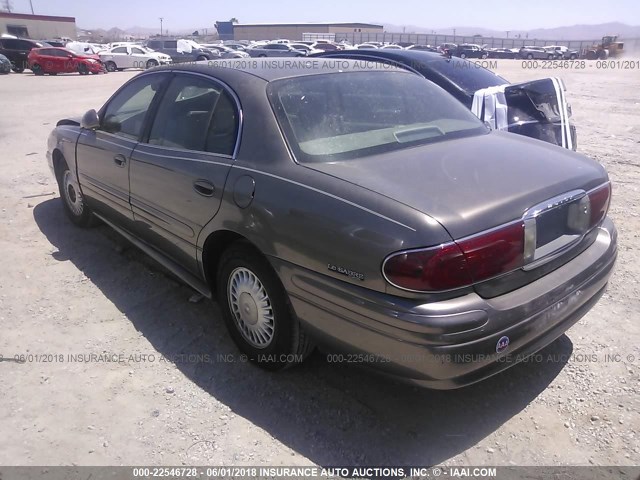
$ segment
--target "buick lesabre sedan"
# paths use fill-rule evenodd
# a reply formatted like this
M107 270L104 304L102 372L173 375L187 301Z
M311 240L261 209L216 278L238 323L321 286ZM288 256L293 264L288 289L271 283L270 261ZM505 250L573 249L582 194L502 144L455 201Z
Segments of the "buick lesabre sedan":
M217 299L232 338L247 356L263 367L274 371L302 360L315 344L431 388L455 388L486 378L552 342L589 311L603 293L616 258L616 229L607 214L612 188L603 166L581 155L544 142L489 129L447 92L415 73L371 62L317 59L275 70L267 61L238 62L238 68L221 67L218 63L160 67L141 73L118 90L98 112L90 110L80 119L62 119L48 140L48 160L59 184L63 207L75 225L87 226L99 218L204 295Z

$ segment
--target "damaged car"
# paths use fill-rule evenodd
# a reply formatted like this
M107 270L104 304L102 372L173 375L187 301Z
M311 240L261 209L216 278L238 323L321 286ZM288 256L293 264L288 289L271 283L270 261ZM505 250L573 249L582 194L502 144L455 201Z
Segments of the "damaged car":
M316 57L357 59L367 61L380 61L407 69L419 74L443 88L495 129L516 133L541 140L573 150L577 149L577 139L576 128L572 120L571 107L566 98L566 90L563 82L558 79L550 78L515 84L511 84L506 80L477 63L459 58L429 52L406 50L401 51L379 50L348 50L339 52L327 52L312 56Z

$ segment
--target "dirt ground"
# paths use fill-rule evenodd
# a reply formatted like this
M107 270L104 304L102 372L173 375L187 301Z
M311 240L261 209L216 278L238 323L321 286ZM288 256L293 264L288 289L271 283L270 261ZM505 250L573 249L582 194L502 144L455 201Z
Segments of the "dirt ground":
M521 364L480 384L450 392L428 391L396 383L372 373L345 365L330 364L318 353L301 367L273 375L239 360L214 303L188 301L194 292L162 273L161 269L133 248L126 248L105 225L91 230L75 229L63 215L56 185L45 161L46 140L57 119L99 107L118 86L138 72L122 72L96 76L60 75L56 77L11 74L0 78L0 350L0 465L134 465L138 464L279 465L640 465L640 400L638 384L640 372L640 262L633 256L640 253L640 71L584 69L571 71L523 69L520 61L499 60L497 72L512 82L555 75L565 79L578 128L579 150L606 166L614 185L611 214L619 230L619 260L608 291L592 311L532 362ZM26 355L24 363L13 361L15 355Z

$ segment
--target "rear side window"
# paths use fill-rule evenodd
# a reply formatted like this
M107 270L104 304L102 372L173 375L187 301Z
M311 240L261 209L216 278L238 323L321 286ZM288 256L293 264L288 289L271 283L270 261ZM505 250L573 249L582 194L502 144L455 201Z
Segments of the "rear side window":
M112 53L121 54L127 54L127 48L125 47L117 47L111 51Z
M171 49L177 49L177 41L165 41L164 44L164 48Z
M175 77L168 89L158 110L149 138L149 144L228 155L232 155L236 143L238 117L235 105L220 85L200 77L184 75Z
M154 98L161 89L167 76L154 74L156 75L146 75L131 82L112 99L106 107L102 116L101 129L107 132L133 139L138 139L142 132L147 112Z

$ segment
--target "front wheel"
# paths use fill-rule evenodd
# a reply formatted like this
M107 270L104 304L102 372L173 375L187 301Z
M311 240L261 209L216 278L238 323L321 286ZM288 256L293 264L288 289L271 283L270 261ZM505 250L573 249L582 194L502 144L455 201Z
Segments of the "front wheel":
M466 54L465 53L461 53L460 56L460 58L464 59L466 58Z
M89 73L89 71L86 65L81 63L82 64L79 64L77 68L80 75L88 75Z
M31 68L31 69L34 74L35 75L40 76L44 75L44 72L42 68L39 64L34 64Z
M115 72L117 69L117 65L112 61L108 61L105 63L105 67L108 72Z
M217 274L217 292L219 304L226 324L232 338L241 351L253 362L262 368L269 370L279 370L300 362L310 353L313 347L293 312L286 292L277 275L265 257L246 243L238 243L230 247L221 258Z
M207 56L202 55L198 56L196 60L199 61L203 61L210 60L206 57Z
M158 62L156 60L152 59L151 59L146 62L146 68L149 69L158 66Z
M532 60L533 58L533 54L528 54L527 57L528 60Z
M94 222L94 218L90 210L85 204L84 199L80 190L79 185L74 176L65 163L63 169L58 178L59 190L65 212L72 222L77 225L83 227L91 226Z
M482 54L481 58L483 59L487 59L488 58L488 54Z

